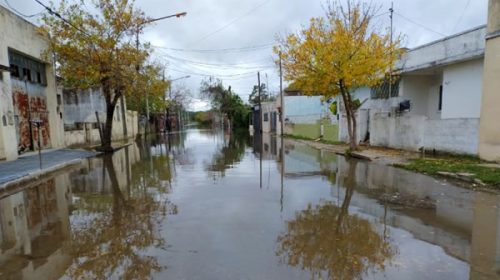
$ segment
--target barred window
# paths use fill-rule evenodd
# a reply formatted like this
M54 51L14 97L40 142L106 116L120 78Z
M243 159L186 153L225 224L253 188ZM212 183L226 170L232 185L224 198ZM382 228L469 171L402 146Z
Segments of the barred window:
M390 81L386 78L379 86L373 87L371 89L371 98L374 99L386 99L390 97L395 97L399 96L399 88L400 78L394 78L392 82L392 89L390 86Z
M46 64L40 61L23 54L9 48L8 52L9 62L11 70L11 76L22 80L26 79L28 81L46 86L47 85L46 70Z

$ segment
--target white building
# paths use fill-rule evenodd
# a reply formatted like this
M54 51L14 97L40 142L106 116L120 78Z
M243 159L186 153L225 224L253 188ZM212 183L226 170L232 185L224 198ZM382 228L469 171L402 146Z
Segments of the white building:
M445 152L476 155L478 151L479 123L481 104L486 27L484 25L476 28L409 50L397 64L401 79L393 86L391 98L379 92L387 92L387 88L371 89L371 98L361 106L358 112L359 118L358 140L369 140L371 145L414 150L425 149ZM340 138L345 141L346 135L346 129L341 127ZM409 101L410 107L405 109L404 102Z
M64 136L66 146L97 144L100 143L100 137L96 112L98 113L101 124L104 124L106 117L106 103L103 94L99 88L94 89L80 90L63 90L64 114L63 113L65 135ZM126 140L126 139L136 137L139 132L138 121L138 112L127 110L125 98L116 105L113 119L112 138L113 141Z
M32 150L37 149L39 136L42 148L55 148L64 146L62 114L62 97L57 94L55 77L52 62L45 60L43 54L48 47L48 40L38 31L36 26L0 6L0 116L1 120L0 127L0 160L15 160L18 156L18 151ZM41 123L39 129L37 123Z

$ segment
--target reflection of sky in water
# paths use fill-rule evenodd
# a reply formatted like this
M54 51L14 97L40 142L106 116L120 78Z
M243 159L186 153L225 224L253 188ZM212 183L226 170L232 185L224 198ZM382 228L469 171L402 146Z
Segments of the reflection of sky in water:
M135 145L115 153L113 160L118 184L125 197L149 197L153 203L168 202L167 216L162 216L161 211L139 212L144 203L135 199L133 213L145 221L148 216L159 222L151 228L165 242L165 246L152 245L136 252L141 256L151 256L162 269L152 275L158 279L311 279L310 270L287 265L277 254L279 236L288 232L287 226L310 206L314 208L328 202L340 208L346 194L346 184L356 183L349 207L349 215L357 215L352 221L370 222L374 233L381 237L387 232L386 240L396 252L382 272L368 268L362 279L496 279L495 266L500 255L497 248L498 196L473 192L438 182L431 178L364 162L358 162L353 169L343 158L286 141L285 169L283 189L281 183L280 142L265 138L262 165L259 160L259 148L246 146L257 141L240 140L207 131L191 131L171 138L170 150L167 142L157 138L157 145L149 149ZM99 158L83 163L80 168L56 177L57 198L45 207L58 214L50 214L46 220L69 226L72 235L105 215L113 216L114 211L121 211L123 221L132 224L120 227L122 234L132 234L131 230L142 230L141 225L134 222L133 216L126 216L127 208L113 208L116 189L110 187L111 182ZM37 266L28 266L32 260L19 256L28 235L18 226L18 238L14 248L3 252L0 272L8 275L8 268L23 267L22 275L30 275L26 271L34 267L33 273L37 273ZM435 203L435 208L423 210L383 204L377 195L382 192L403 194L412 198L425 198ZM30 203L21 192L0 200L2 230L6 231L10 204L16 207L16 213L29 213ZM46 256L43 269L53 266L53 275L62 275L69 264L66 250L60 250L56 253L65 261L63 265ZM63 248L65 239L54 235L42 225L42 231L29 231L32 236L42 235L46 238L58 238L58 242L44 242ZM113 247L107 242L102 245L102 251ZM8 235L3 232L2 241L5 248ZM88 205L100 211L83 211ZM356 180L349 180L348 174L355 174ZM32 200L38 192L31 192Z

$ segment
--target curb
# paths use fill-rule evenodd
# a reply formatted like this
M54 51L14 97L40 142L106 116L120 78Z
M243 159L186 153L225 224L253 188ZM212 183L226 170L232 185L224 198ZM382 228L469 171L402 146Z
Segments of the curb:
M30 183L50 174L70 166L81 164L83 160L92 157L90 156L73 159L60 163L54 165L47 168L40 169L21 175L21 176L7 182L0 184L0 198L10 194L15 190L16 192L30 185L26 183ZM26 184L26 186L19 186L22 184ZM94 155L97 156L101 154L99 153Z

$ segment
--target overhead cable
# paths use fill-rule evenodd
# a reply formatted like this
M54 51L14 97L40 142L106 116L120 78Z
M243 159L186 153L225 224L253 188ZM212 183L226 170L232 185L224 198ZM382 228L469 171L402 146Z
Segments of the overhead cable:
M204 36L198 40L193 43L194 44L196 44L212 36L221 31L222 31L236 22L241 19L249 15L258 9L271 1L272 0L267 0L263 2L262 2L253 8L248 11L244 14L232 20L223 26L216 30Z
M172 48L157 46L152 46L153 48L157 48L171 51L184 52L192 52L207 53L228 52L239 52L254 51L258 51L269 48L270 47L274 45L274 43L267 43L269 44L258 45L245 47L235 48L213 49L188 49L176 48Z
M30 18L38 16L42 14L43 14L43 10L40 12L33 14L28 15L21 12L12 6L8 0L4 0L5 4L13 11L17 14L21 16L26 18Z
M395 12L393 13L399 16L409 22L420 27L436 34L438 34L442 36L446 37L447 35L432 29L409 18L399 13Z
M463 10L460 16L459 17L459 18L454 27L453 30L454 31L456 30L459 24L463 18L463 16L464 16L467 9L471 1L469 0L468 0L465 5Z

